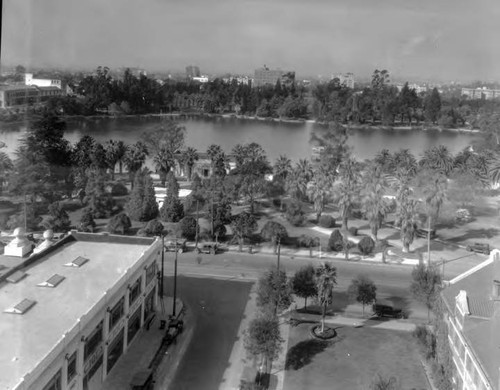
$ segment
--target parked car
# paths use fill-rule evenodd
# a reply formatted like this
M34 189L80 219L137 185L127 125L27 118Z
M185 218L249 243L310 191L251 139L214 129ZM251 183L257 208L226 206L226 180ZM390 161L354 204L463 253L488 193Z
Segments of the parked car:
M396 307L390 302L384 302L380 303L374 303L372 307L374 314L378 317L382 317L403 318L408 318L408 313L404 310L400 308Z
M422 238L428 238L429 229L425 228L417 228L416 232L416 236ZM432 239L436 237L436 231L435 229L431 229L430 232L430 238Z
M174 252L177 250L178 253L183 253L187 248L186 244L187 240L185 239L177 239L173 238L175 239L169 239L165 240L164 245L165 250Z
M489 244L479 243L474 243L470 245L467 245L466 250L470 252L482 253L488 255L490 254L490 249Z
M215 255L217 252L219 248L219 244L216 242L204 242L206 243L202 243L195 249L198 254L202 253L211 254Z

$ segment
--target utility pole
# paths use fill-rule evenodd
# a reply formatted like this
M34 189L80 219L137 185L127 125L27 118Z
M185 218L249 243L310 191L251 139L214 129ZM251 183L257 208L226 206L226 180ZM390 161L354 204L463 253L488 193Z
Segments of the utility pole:
M26 234L27 232L27 201L26 192L24 192L24 228Z
M198 248L199 234L199 202L197 198L196 203L196 229L195 248Z
M281 288L280 277L280 243L281 239L282 238L278 237L278 244L277 263L277 269L276 276L278 284L277 287L278 288L277 295L276 304L274 310L274 315L277 315L277 312L280 299L280 292Z
M280 250L281 244L280 246L281 239L282 238L278 237L278 244L277 261L277 269L279 273L280 267Z
M214 192L212 188L211 206L211 235L213 241L214 235Z
M175 317L176 313L176 307L177 287L177 262L178 258L177 243L177 237L174 239L176 240L175 247L175 251L174 270L174 283L173 302L173 311L172 316Z
M428 255L428 267L430 267L431 263L431 254L430 245L431 227L431 217L429 214L428 221L428 233L427 237Z
M164 243L164 236L162 233L162 248L161 267L161 271L160 290L160 295L162 298L163 300L164 290L164 254L165 250Z

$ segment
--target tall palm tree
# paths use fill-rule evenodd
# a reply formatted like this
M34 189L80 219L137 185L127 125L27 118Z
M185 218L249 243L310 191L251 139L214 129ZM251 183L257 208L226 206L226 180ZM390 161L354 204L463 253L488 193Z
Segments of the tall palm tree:
M374 163L381 167L382 171L386 173L390 172L393 166L393 157L391 153L388 149L383 149L375 156L374 161Z
M348 229L348 219L353 205L359 195L360 184L361 176L359 163L351 157L342 162L339 168L339 182L333 189L339 208L341 216L343 229Z
M333 292L334 288L337 283L337 272L336 268L332 266L328 263L324 263L318 267L315 271L315 281L317 292L318 300L322 308L321 333L324 332L326 312L328 305L332 304L333 296Z
M318 222L326 204L331 194L332 178L323 166L317 166L313 173L312 179L307 186L307 194L309 198L314 204L314 209L316 213L316 218Z
M487 165L488 176L492 183L495 184L500 182L500 156L496 155L495 156L489 159Z
M363 175L362 206L364 211L367 216L373 238L376 242L378 230L389 210L389 206L384 197L386 193L388 185L386 180L382 173L382 166L372 165L365 172L364 177Z
M292 166L291 161L286 155L280 155L276 161L273 168L274 174L274 178L286 180L287 176L289 175L292 170Z
M286 185L287 191L293 197L298 200L303 200L306 198L307 190L307 186L312 177L313 172L311 163L305 159L301 159L292 170L291 174L287 175Z
M153 157L153 162L156 170L159 174L162 186L165 186L166 177L175 163L174 156L170 152L170 151L165 148L162 148L157 151Z
M403 252L408 253L415 237L417 226L417 210L416 212L417 201L408 197L403 203L400 207L400 219L401 221L400 234L403 245Z
M393 154L392 163L393 172L400 170L401 172L405 171L408 176L412 177L416 174L418 165L415 156L411 153L409 149L402 149Z
M233 154L237 168L241 167L244 163L247 156L247 151L245 147L241 144L236 144L233 148L231 152Z
M199 158L198 153L196 149L192 147L187 147L185 151L182 154L182 159L187 169L187 174L188 180L191 180L192 172L195 163Z
M219 155L223 154L223 150L220 145L212 144L207 148L207 152L206 152L208 156L211 161L212 165L214 165Z
M124 162L129 172L129 176L131 183L132 188L133 184L135 173L140 170L144 163L149 152L143 142L138 141L136 144L128 146L126 152L124 156Z
M415 179L415 186L418 191L419 196L425 204L426 212L428 220L428 226L432 225L431 221L432 219L434 224L438 217L442 205L446 198L447 182L446 177L442 174L431 171L421 171Z

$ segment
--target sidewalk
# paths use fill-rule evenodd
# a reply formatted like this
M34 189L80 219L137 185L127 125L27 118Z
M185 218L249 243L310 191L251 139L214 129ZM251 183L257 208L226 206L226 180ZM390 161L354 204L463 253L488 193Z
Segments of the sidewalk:
M138 372L149 368L161 344L166 331L159 328L161 317L160 313L161 307L157 313L148 330L144 327L139 331L125 355L122 356L100 387L101 390L119 390L128 389L133 376ZM154 376L156 382L155 389L166 389L159 380L163 378L167 372L175 371L176 366L165 363L163 358ZM189 340L189 327L186 327L183 332L178 337L176 345L169 347L168 351L181 351L184 344L188 344ZM165 313L171 313L172 309L172 299L165 299ZM182 309L182 304L178 299L177 304L180 314ZM182 355L179 353L174 361L177 363ZM162 378L158 378L159 374Z

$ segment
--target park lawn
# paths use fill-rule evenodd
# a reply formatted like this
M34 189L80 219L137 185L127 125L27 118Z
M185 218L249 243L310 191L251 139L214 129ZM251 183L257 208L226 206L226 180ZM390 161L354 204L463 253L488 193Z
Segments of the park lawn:
M308 331L312 324L302 324L290 329L285 376L284 388L288 390L304 390L311 389L320 390L369 389L375 378L380 375L386 378L395 377L402 388L407 389L428 389L428 383L420 359L420 354L416 341L412 338L411 333L365 327L360 328L342 327L337 327L337 336L329 342L324 342L313 339Z

